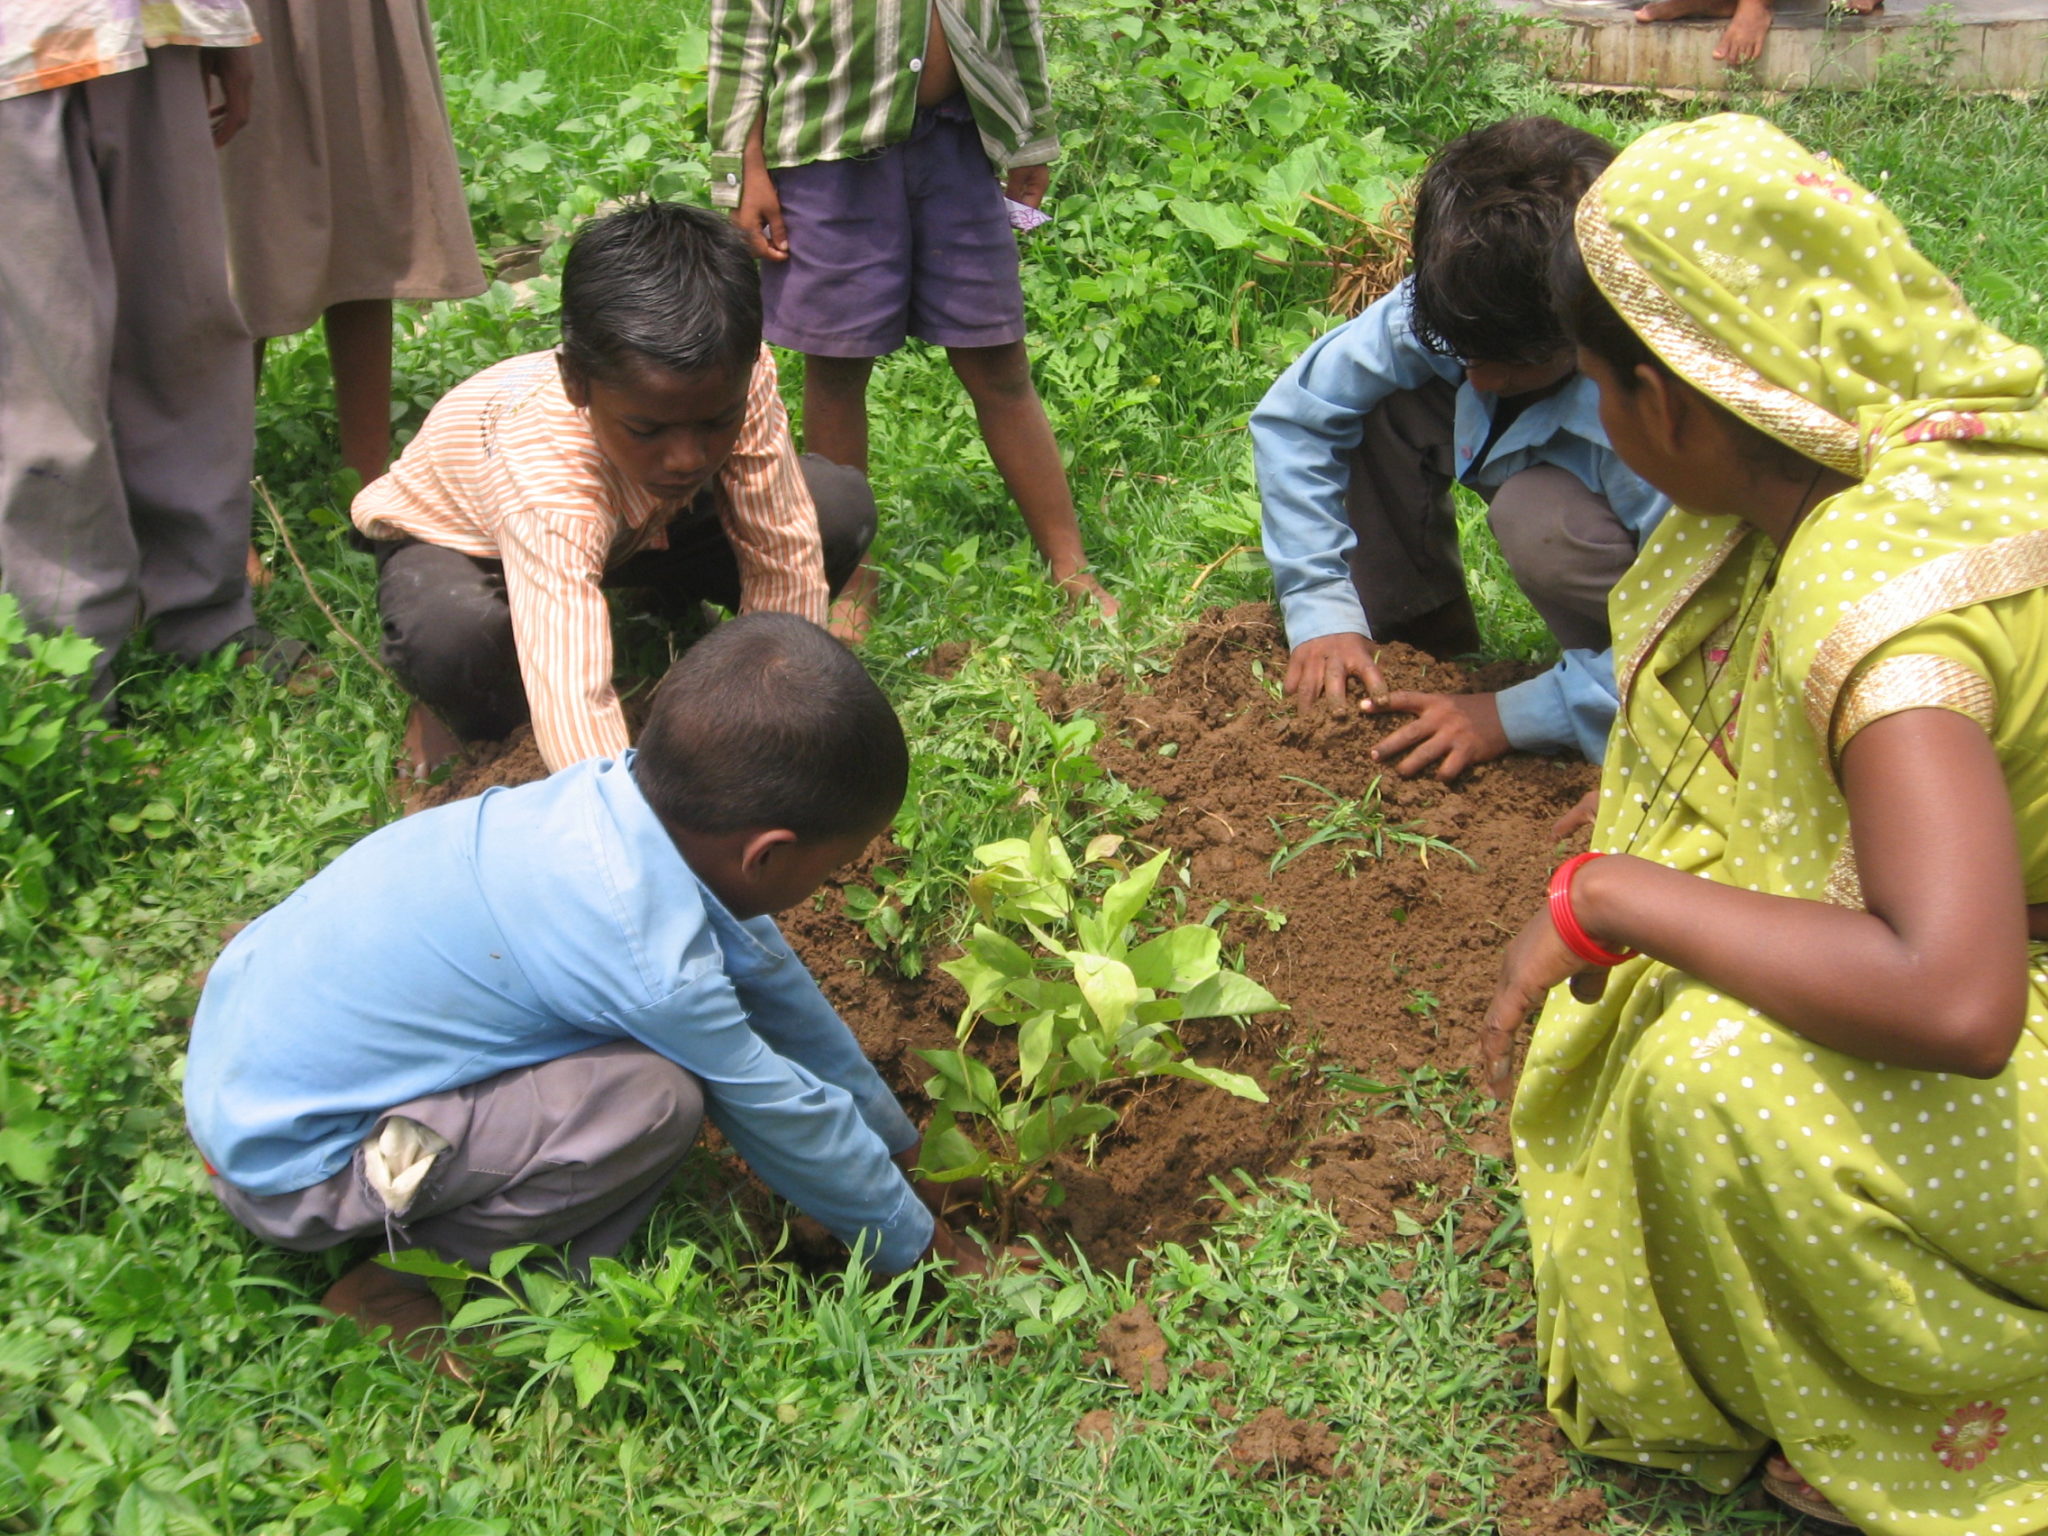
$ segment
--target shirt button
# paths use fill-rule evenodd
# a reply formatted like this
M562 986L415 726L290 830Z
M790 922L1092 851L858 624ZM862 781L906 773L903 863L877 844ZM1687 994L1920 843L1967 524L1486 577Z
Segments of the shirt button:
M920 58L913 58L909 63L908 68L913 72L917 72L921 71L924 61Z

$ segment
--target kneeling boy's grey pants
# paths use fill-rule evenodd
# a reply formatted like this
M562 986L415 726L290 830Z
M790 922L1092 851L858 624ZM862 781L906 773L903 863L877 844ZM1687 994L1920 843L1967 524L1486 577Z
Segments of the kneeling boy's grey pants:
M1452 497L1456 388L1434 379L1416 390L1396 392L1364 418L1360 445L1348 455L1347 516L1358 539L1349 557L1352 579L1375 635L1422 616L1464 595L1465 585ZM1604 499L1563 468L1537 464L1511 476L1496 489L1476 488L1489 504L1489 525L1517 582L1562 648L1600 650L1608 646L1607 594L1637 557L1636 540Z
M387 1113L424 1124L448 1143L401 1218L393 1216L366 1176L361 1146L346 1167L318 1185L281 1195L253 1196L215 1177L212 1185L233 1216L257 1235L284 1248L310 1252L371 1235L481 1268L495 1251L532 1242L566 1249L578 1269L595 1257L616 1255L645 1218L697 1137L704 1111L697 1079L662 1056L631 1042L620 1041L400 1104Z

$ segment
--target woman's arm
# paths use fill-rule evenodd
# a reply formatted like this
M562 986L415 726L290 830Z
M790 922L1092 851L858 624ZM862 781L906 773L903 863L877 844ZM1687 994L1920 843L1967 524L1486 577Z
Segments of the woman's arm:
M2028 912L2009 797L1995 752L1980 726L1960 714L1928 707L1887 716L1860 730L1842 755L1842 778L1867 911L1735 889L1626 856L1598 859L1579 869L1572 901L1582 927L1608 948L1635 948L1715 986L1824 1046L1889 1064L1988 1078L2002 1070L2017 1042L2026 1012ZM1512 944L1487 1026L1487 1060L1494 1083L1515 1025L1551 985L1584 969L1552 931L1545 912ZM1575 979L1575 991L1600 978Z

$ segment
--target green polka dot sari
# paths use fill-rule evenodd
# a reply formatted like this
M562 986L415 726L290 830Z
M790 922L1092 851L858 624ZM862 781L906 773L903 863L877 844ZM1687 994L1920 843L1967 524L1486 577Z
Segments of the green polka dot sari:
M1611 600L1622 710L1605 765L1594 845L1772 894L1860 906L1855 857L1834 768L1855 730L1896 710L1941 706L1979 721L2007 767L2031 902L2048 900L2048 429L2041 355L1984 326L1874 196L1767 124L1730 114L1652 132L1622 154L1581 204L1576 231L1594 281L1666 364L1745 420L1859 483L1815 508L1781 552L1739 519L1670 514ZM1897 1069L1826 1050L1673 968L1643 957L1616 968L1602 1002L1581 1006L1559 988L1539 1021L1512 1118L1537 1268L1540 1352L1549 1406L1581 1449L1733 1487L1772 1441L1846 1514L1872 1532L2005 1535L2048 1528L2048 963L2036 945L2029 1021L2011 1065L1992 1081Z

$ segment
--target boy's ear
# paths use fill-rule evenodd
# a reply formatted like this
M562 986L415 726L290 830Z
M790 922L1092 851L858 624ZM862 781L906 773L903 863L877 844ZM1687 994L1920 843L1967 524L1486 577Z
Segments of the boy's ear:
M558 350L556 357L559 373L565 394L572 406L579 409L586 409L590 402L589 382L587 376L563 353Z
M750 834L742 846L740 857L740 869L749 877L757 876L767 871L779 857L798 842L797 833L788 829L769 829Z

